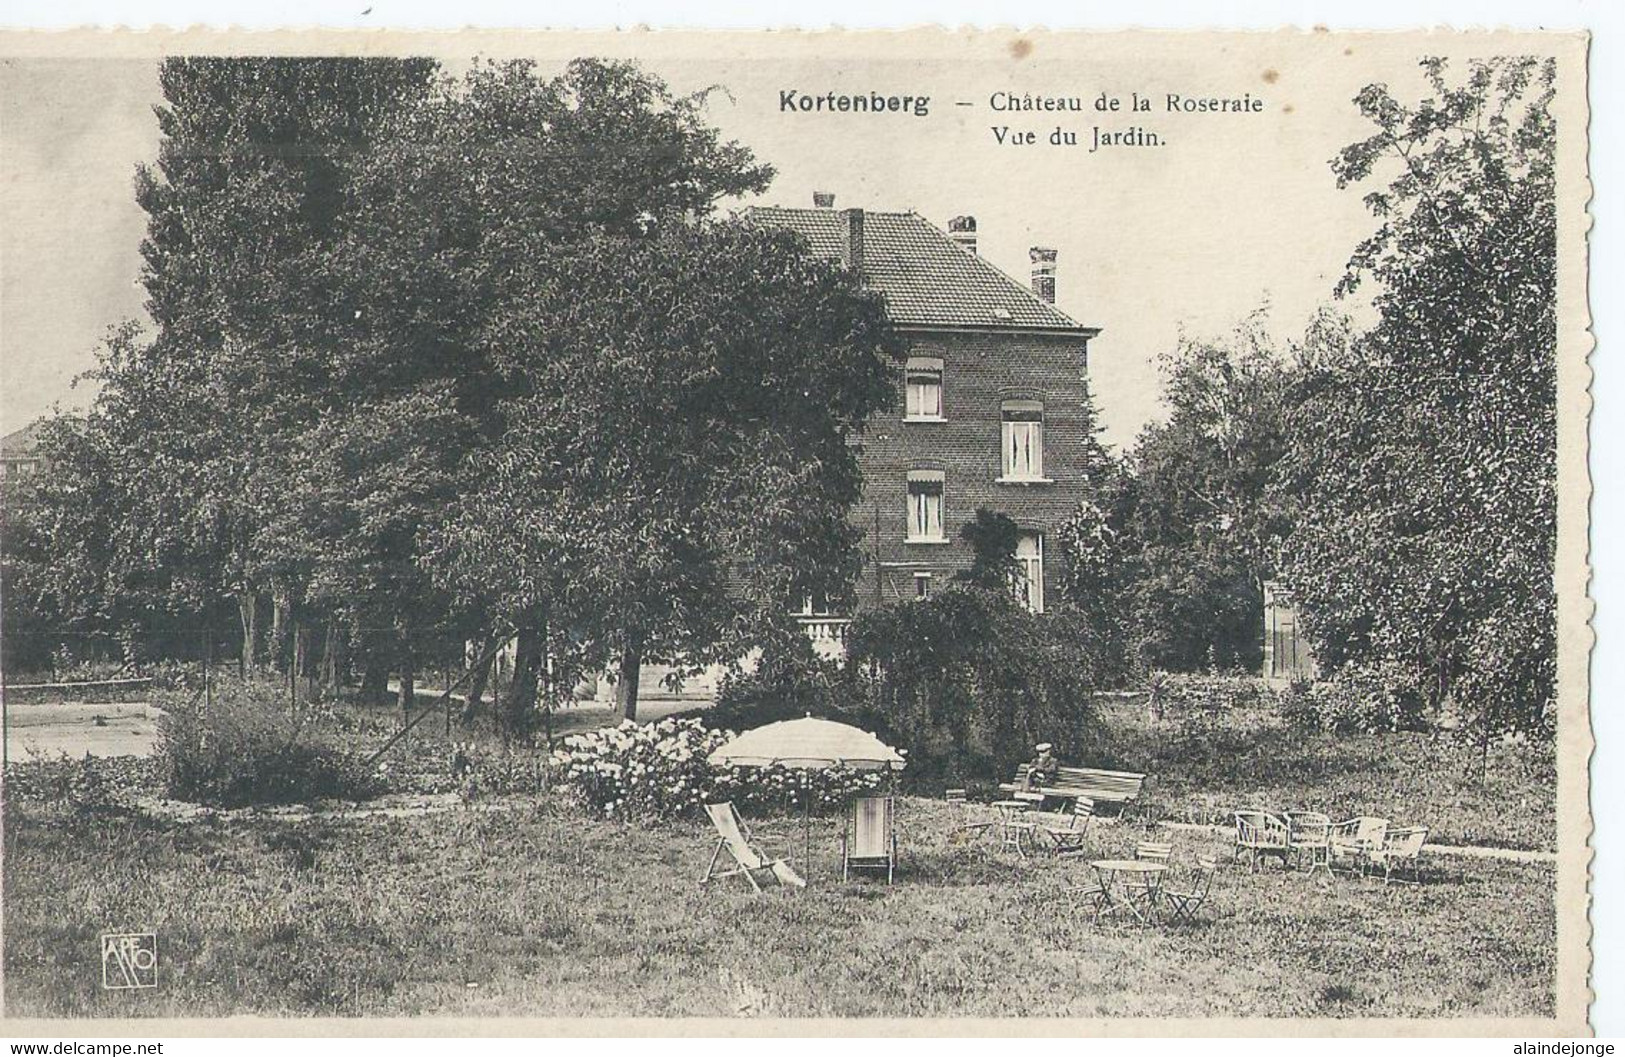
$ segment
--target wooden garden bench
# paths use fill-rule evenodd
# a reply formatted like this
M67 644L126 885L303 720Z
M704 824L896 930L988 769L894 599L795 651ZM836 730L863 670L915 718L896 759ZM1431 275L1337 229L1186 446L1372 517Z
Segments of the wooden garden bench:
M1073 800L1085 798L1097 804L1108 803L1126 805L1138 801L1147 776L1143 774L1074 767L1059 767L1051 781L1038 787L1035 791L1047 798ZM1022 763L1018 768L1013 782L1001 784L1000 789L1011 793L1026 790L1026 777L1031 765Z

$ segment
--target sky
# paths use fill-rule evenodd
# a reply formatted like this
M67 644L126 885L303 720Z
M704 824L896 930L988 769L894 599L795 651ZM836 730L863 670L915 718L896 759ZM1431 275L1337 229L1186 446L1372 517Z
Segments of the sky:
M715 86L707 107L711 120L779 173L760 203L809 206L814 190L835 192L838 206L915 211L941 226L960 213L977 217L982 255L1025 282L1031 245L1058 249L1058 305L1081 323L1102 328L1091 349L1091 376L1108 442L1122 446L1159 413L1157 359L1181 338L1222 335L1267 303L1271 329L1290 338L1329 297L1354 245L1374 227L1357 190L1338 189L1328 163L1340 148L1368 131L1350 101L1364 84L1382 80L1415 97L1417 50L1377 38L1265 35L1140 37L1103 33L1063 48L1044 36L1026 49L969 37L939 37L924 61L881 37L812 38L781 34L697 50L669 33L595 38L514 38L476 49L485 57L531 54L549 71L577 53L634 56L682 93ZM86 404L93 389L74 385L110 324L143 316L139 248L144 223L131 189L136 166L156 156L157 56L0 60L0 428L9 433L52 407ZM929 115L785 112L783 92L930 96ZM1002 113L992 110L994 94L1081 97L1086 113ZM1259 98L1258 113L1166 113L1169 92L1188 97ZM1107 130L1141 127L1158 133L1163 146L1089 149L1095 125ZM423 42L454 70L465 67L477 51L466 41L440 36ZM1015 147L995 140L993 126L1035 131L1041 144ZM1043 143L1058 124L1079 136L1075 148ZM1153 113L1127 113L1131 91L1153 100ZM1124 99L1122 112L1096 112L1101 92Z

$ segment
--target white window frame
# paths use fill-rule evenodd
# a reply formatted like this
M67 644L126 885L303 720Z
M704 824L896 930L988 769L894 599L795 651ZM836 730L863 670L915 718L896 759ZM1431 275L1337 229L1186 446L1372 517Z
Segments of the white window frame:
M1045 481L1043 470L1043 402L1031 399L1009 399L1002 402L1000 428L1002 481Z
M904 422L946 422L944 411L944 364L942 359L937 357L910 357L905 368L905 407Z
M1044 610L1044 538L1042 533L1023 531L1018 538L1016 553L1017 570L1012 584L1018 602L1034 614L1042 614Z
M940 471L909 471L907 480L906 503L907 530L906 543L946 543L945 474Z
M913 573L914 588L914 601L927 601L931 596L931 587L933 579L933 573L921 571Z

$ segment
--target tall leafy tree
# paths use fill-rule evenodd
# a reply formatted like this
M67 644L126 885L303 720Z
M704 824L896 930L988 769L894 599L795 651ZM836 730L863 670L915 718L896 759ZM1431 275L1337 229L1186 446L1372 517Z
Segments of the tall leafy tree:
M737 221L658 224L649 233L603 234L516 266L512 291L494 314L486 351L516 394L500 403L501 432L492 448L472 459L467 500L446 532L438 561L457 582L471 582L499 608L578 642L583 662L617 658L619 706L634 718L640 669L647 659L690 666L738 657L765 616L810 593L838 597L849 590L859 562L857 531L846 518L862 484L851 440L868 416L892 400L892 362L900 349L878 298L862 289L857 278L811 256L796 236Z
M565 585L555 577L532 577L524 549L489 553L477 566L449 558L447 522L468 525L473 509L510 521L556 500L548 491L507 495L509 506L498 515L489 507L491 475L505 465L514 410L546 373L533 360L535 343L510 346L510 332L532 303L555 306L569 296L590 304L596 291L567 284L635 282L636 247L690 216L703 215L722 197L763 189L771 172L705 122L705 95L682 97L631 64L584 59L549 77L530 62L483 63L459 79L441 81L426 104L400 116L386 141L358 168L334 271L344 310L336 315L346 354L334 365L349 390L384 400L367 413L387 415L428 400L462 422L459 442L442 447L464 471L447 480L455 492L419 510L416 539L442 541L418 554L419 565L446 592L452 609L490 631L517 629L520 653L506 713L515 721L528 714L545 668L558 670L563 646L548 615ZM580 263L599 252L605 280L587 273Z
M283 633L308 581L317 547L300 512L310 467L300 465L300 441L324 415L345 410L350 394L334 378L332 257L356 158L368 155L395 115L415 105L429 89L434 62L420 59L210 58L167 59L159 72L165 103L156 110L162 136L157 165L138 172L136 194L148 217L143 279L156 335L112 349L101 365L106 418L128 448L125 478L149 537L130 541L132 561L184 538L191 552L174 565L213 573L213 593L236 595L243 619L245 662L254 660L259 595L269 592L276 601L272 627Z
M1399 100L1383 85L1368 86L1355 101L1374 129L1332 162L1340 185L1378 184L1364 199L1380 226L1353 254L1343 291L1372 283L1379 321L1347 357L1308 375L1295 418L1285 484L1300 497L1300 523L1288 547L1287 573L1324 666L1383 660L1401 661L1434 703L1449 701L1488 730L1549 719L1555 676L1556 239L1555 128L1550 108L1557 71L1551 61L1506 58L1472 62L1458 79L1441 58L1423 63L1429 94L1413 104Z
M1262 584L1270 573L1274 544L1289 526L1288 516L1269 489L1285 444L1285 404L1294 356L1276 347L1266 332L1262 315L1256 313L1223 340L1184 339L1162 362L1167 420L1145 428L1128 458L1128 480L1109 481L1091 509L1083 511L1067 533L1083 558L1075 576L1090 577L1121 595L1136 625L1128 631L1130 662L1139 669L1257 668L1262 651ZM1086 540L1116 562L1114 567L1087 558Z

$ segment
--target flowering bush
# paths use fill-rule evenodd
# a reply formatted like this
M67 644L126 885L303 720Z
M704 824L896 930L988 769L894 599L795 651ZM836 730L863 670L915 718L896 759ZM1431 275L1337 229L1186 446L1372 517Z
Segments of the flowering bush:
M851 794L877 788L884 776L840 767L801 772L780 767L735 768L719 773L706 764L707 756L731 738L730 732L708 729L700 720L670 718L649 726L625 720L620 726L569 736L554 756L560 783L596 812L611 818L673 818L709 802L730 800L740 809L825 810L839 808Z
M605 728L564 738L564 747L555 753L561 782L595 811L609 817L628 818L673 817L706 801L711 793L713 778L705 757L729 738L725 732L708 730L698 719L667 719L652 725L641 725L629 720L614 728Z
M841 810L850 798L871 793L881 788L885 779L881 771L859 771L845 766L808 770L771 766L760 768L734 768L716 776L712 800L729 800L743 810L822 814Z

